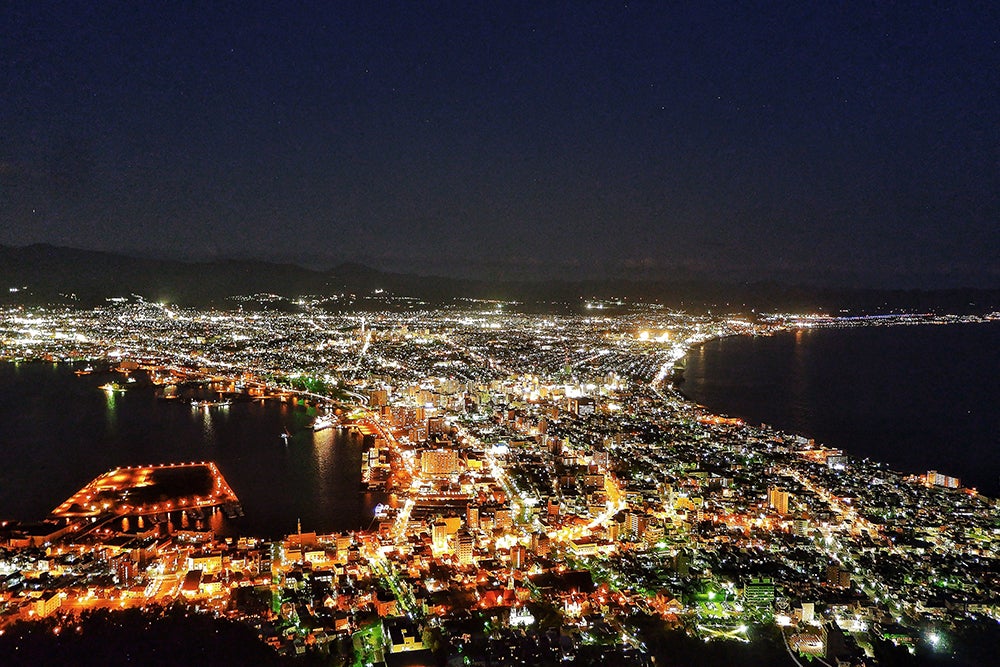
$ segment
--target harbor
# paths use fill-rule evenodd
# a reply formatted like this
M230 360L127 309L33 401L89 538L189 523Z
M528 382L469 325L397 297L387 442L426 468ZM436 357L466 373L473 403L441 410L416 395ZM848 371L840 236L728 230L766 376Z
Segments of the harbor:
M315 432L310 426L320 411L316 401L295 394L255 396L253 387L229 392L231 385L180 381L176 399L164 399L161 386L148 381L142 368L129 372L138 379L126 392L105 393L100 387L111 380L126 384L107 364L93 363L94 372L78 376L73 371L85 364L22 363L0 365L0 380L8 389L9 402L0 406L0 411L11 446L4 451L3 470L11 477L0 486L0 497L8 517L31 523L48 517L54 506L71 497L96 478L111 470L179 462L213 461L239 499L244 515L230 519L221 508L218 512L227 532L277 536L291 531L298 516L309 527L324 532L357 529L369 525L376 505L385 501L385 493L363 491L360 477L365 437L346 415L340 426ZM192 408L191 399L219 401L218 386L232 405ZM199 517L188 511L194 528ZM175 511L173 522L180 526L180 515ZM37 483L38 473L44 475L45 484Z

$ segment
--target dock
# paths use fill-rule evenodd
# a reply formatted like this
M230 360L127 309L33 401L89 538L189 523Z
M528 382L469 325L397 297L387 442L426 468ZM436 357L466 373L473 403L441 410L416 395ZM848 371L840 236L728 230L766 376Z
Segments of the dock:
M178 510L192 510L216 507L228 508L231 513L238 513L239 501L214 462L193 462L117 468L97 477L56 508L50 515L56 518L93 518L105 516L137 516L152 515Z

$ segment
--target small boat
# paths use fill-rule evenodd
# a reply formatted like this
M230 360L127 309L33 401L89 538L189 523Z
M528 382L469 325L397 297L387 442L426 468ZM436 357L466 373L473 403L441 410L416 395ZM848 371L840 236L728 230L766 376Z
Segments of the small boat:
M79 376L86 375L92 373L94 369L89 365L84 368L75 370L74 373Z
M109 394L118 393L122 393L127 390L125 388L116 383L107 383L99 388Z
M202 400L192 399L191 404L192 408L208 409L214 407L228 407L232 405L232 401L228 399L219 401Z

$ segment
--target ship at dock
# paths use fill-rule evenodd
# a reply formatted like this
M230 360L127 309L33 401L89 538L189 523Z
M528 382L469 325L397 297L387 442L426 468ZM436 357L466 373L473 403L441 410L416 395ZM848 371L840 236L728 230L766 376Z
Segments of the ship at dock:
M320 431L332 428L338 425L336 418L331 415L320 414L316 417L310 426L313 431Z

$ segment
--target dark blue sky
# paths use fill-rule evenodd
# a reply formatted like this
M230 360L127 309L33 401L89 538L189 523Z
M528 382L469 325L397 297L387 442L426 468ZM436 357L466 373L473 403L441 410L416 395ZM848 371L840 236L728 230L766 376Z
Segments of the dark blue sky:
M183 258L252 257L328 266L347 258L390 270L487 277L711 277L877 286L1000 286L1000 11L995 3L692 3L685 9L650 3L304 3L98 3L11 2L0 8L0 244L40 242Z

